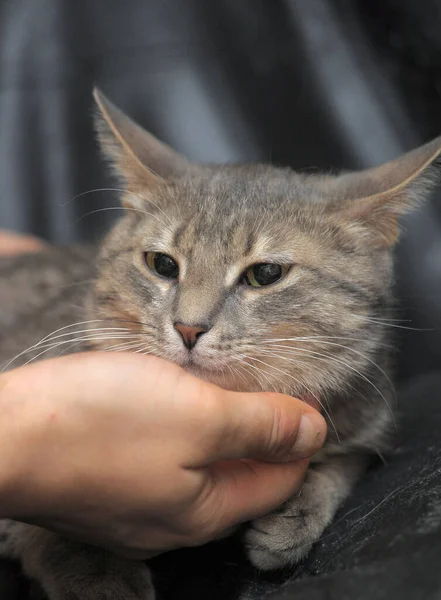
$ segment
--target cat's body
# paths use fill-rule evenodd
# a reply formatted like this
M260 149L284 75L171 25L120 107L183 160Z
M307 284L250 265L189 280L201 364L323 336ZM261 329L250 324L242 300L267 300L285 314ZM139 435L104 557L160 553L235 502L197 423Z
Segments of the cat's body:
M201 377L228 388L242 390L274 390L319 401L328 420L328 441L310 468L301 494L272 514L252 524L244 537L251 561L261 568L277 568L301 559L320 536L372 455L387 450L393 423L393 390L390 380L391 349L387 321L391 313L392 258L390 249L397 237L396 220L416 195L415 181L423 188L435 170L431 166L439 152L439 141L375 171L338 177L303 177L287 169L259 166L200 167L188 164L131 122L100 95L96 96L108 126L101 125L101 137L128 186L123 202L128 210L103 243L96 261L93 250L52 249L38 255L1 260L0 317L0 362L12 368L32 358L94 348L151 352L176 362ZM152 599L154 595L145 564L114 558L107 553L67 541L27 525L4 522L0 524L0 552L20 559L29 575L39 580L51 600ZM9 364L10 359L33 345L32 349ZM181 331L193 330L191 344Z

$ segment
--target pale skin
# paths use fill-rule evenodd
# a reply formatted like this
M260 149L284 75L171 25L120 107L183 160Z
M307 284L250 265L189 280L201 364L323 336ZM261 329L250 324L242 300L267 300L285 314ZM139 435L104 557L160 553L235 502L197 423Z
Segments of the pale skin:
M0 517L26 521L101 546L128 557L145 558L176 548L201 544L220 536L239 523L254 519L271 511L300 490L310 457L322 446L326 436L326 425L320 414L306 403L288 396L267 393L251 394L226 391L196 378L177 366L158 358L120 353L86 353L38 362L0 375ZM22 240L0 234L0 254L12 238L14 252L40 250L38 239Z

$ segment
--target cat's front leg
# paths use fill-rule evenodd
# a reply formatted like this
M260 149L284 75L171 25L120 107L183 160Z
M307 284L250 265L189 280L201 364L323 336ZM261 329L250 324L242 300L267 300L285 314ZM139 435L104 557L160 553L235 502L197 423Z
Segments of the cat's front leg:
M19 558L26 574L38 582L50 600L154 600L155 596L149 569L143 562L123 559L103 550L84 544L67 540L59 536L36 527L21 524L21 531L16 538L17 542L14 555Z
M252 522L250 529L245 534L245 542L249 558L256 567L265 570L277 569L296 563L310 551L311 547L320 537L333 518L338 508L349 494L355 482L366 466L366 457L355 455L328 458L325 462L310 466L301 492L295 497L288 501L279 510Z

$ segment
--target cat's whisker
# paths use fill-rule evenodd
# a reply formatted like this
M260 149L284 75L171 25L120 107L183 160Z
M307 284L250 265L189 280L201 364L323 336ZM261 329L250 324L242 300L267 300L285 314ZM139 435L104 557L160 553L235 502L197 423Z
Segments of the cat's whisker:
M226 366L230 372L233 380L234 380L238 377L240 377L244 382L246 386L247 382L245 375L242 373L240 371L237 367L227 363Z
M136 353L146 349L147 347L144 341L143 340L136 342L131 343L133 344L127 343L125 347L125 348L130 349L131 352ZM120 347L119 352L121 349Z
M227 380L226 377L226 372L225 374L226 369L225 365L220 368L220 376L222 377L224 384L225 384Z
M331 355L328 355L307 349L291 348L289 346L286 352L294 352L306 353L310 355L318 360L334 362L342 365L346 368L357 374L361 378L371 385L374 389L380 396L382 398L390 413L395 427L396 427L396 423L393 411L389 403L384 395L378 387L365 375L357 369L348 363ZM287 357L284 359L289 360Z
M24 350L11 359L4 367L3 370L5 370L16 360L22 356L34 350L45 347L45 345L54 343L54 340L59 338L78 335L78 334L87 332L88 333L94 331L105 331L109 330L109 336L110 334L110 330L114 331L118 331L118 334L121 334L125 331L130 332L130 330L126 328L96 328L98 329L75 330L67 333L54 336L50 334L41 339L40 341ZM60 328L59 332L60 331L66 328Z
M373 387L382 398L391 412L393 417L393 413L389 404L386 399L382 393L374 383L362 373L354 367L345 361L334 356L321 353L309 349L301 348L295 348L287 346L285 351L292 352L302 352L312 354L316 357L323 357L322 360L328 360L336 362L355 372L358 376L362 378Z
M0 372L1 373L5 372L10 366L20 358L38 348L44 348L48 346L53 346L53 343L47 344L43 344L41 339L40 342L29 347L17 354L4 364Z
M80 335L74 335L69 339L61 340L50 342L49 341L45 343L32 348L30 351L49 347L72 342L75 341L91 341L114 340L120 339L127 340L133 340L138 336L125 333L117 333L113 334L109 333L110 334L106 334Z
M285 338L271 338L260 340L264 344L275 342L304 341L318 341L331 339L335 339L349 341L353 341L365 343L369 340L364 339L345 336L333 336L313 335L308 336L300 336ZM394 348L391 344L382 343L375 341L375 346L377 346L388 348Z
M70 339L69 342L60 342L56 344L52 345L41 352L27 361L22 365L20 366L24 367L30 364L39 358L46 353L52 350L56 350L57 348L61 346L65 343L69 343L72 345L68 347L70 348L76 345L76 343L71 343ZM2 370L2 372L6 369L8 365Z
M275 370L283 375L292 379L299 385L307 391L317 402L321 407L323 411L328 418L333 428L337 439L339 443L341 441L338 432L329 412L323 403L314 392L303 383L296 378L292 375L281 369L254 357L247 357L258 362L262 364L267 367L271 368Z
M240 377L245 384L246 385L247 384L247 380L244 374L240 371L239 367L240 365L230 363L226 363L226 367L230 372L232 376L232 379L235 381L236 377Z
M138 198L143 202L147 204L151 204L161 212L168 220L172 225L172 220L158 205L149 198L145 198L141 195L123 188L105 187L107 188L102 187L84 191L74 196L64 203L61 204L62 207L66 206L73 201L79 198L92 193L105 192L117 192L122 194L131 193L129 194ZM116 207L118 208L122 208L126 211L126 207ZM162 178L158 176L164 183L166 182Z
M249 372L246 367L246 364L241 364L239 361L239 364L231 365L232 368L234 372L236 372L239 377L241 377L244 382L245 385L249 384L248 383L247 375L251 375L255 380L256 378L254 374Z
M145 344L135 351L135 353L152 353L158 349L154 346L156 345L147 345Z
M164 227L164 230L169 231L171 226L163 222L159 217L153 213L139 209L131 207L105 207L107 208L102 208L91 211L83 215L77 219L77 222L80 221L88 216L102 212L107 211L114 210L131 211L140 213L146 215L155 219Z
M381 317L381 321L389 322L412 322L412 319L391 318L386 317ZM375 319L378 317L370 317Z
M312 371L313 376L316 374L311 364L310 364L297 358L296 357L295 364L296 367L301 367L303 371L307 370L311 373ZM264 354L268 358L275 358L279 359L286 360L286 358L278 354L273 351L262 349L260 349L259 352ZM328 411L332 410L328 400L325 395L324 400L323 400L326 404ZM294 361L289 361L292 362L294 365ZM298 380L300 384L300 380Z
M145 322L132 319L128 319L126 318L124 319L117 316L112 316L110 317L109 317L98 319L98 321L109 322L114 322L125 323L133 325L139 325L144 326L150 329L158 329L158 327L152 323L147 323ZM96 308L96 312L98 312Z
M43 344L40 342L32 346L21 352L8 361L2 368L1 372L5 371L17 360L23 356L33 351L37 351L44 348L43 352L39 353L37 356L26 362L24 366L35 360L46 352L53 350L62 345L72 343L87 341L99 341L109 339L128 339L134 337L124 333L123 334L119 333L115 335L111 334L104 336L95 336L74 337L70 339L55 342L47 341Z
M306 357L302 354L293 350L288 351L280 350L277 352L278 348L272 349L268 349L260 348L259 352L269 358L274 358L278 360L283 360L291 363L296 367L301 367L302 371L306 369L310 371L314 377L317 373L311 364L300 359ZM358 390L351 384L347 382L344 382L343 386L354 390L359 396L364 398ZM284 356L283 352L290 354L290 357ZM317 359L317 357L313 356L308 356L307 358ZM328 408L329 408L329 401L326 399Z
M75 343L75 342L70 345L63 348L55 355L58 357L60 357L64 355L69 352L72 348L78 345L78 343Z
M347 381L343 384L345 389L347 388L351 390L361 398L367 402L367 399L354 385ZM314 370L312 365L297 358L295 358L295 365L298 365L302 367L302 369L307 369L315 375L316 371ZM281 356L280 354L276 354L273 350L263 348L259 348L259 352L263 353L271 357L282 358L280 359L286 360L286 357ZM330 409L329 401L326 399L328 409ZM295 349L289 354L295 354ZM312 356L311 358L318 360L317 357ZM300 357L302 355L299 353ZM324 360L323 358L319 360Z
M373 324L384 327L389 327L394 328L411 331L415 331L424 332L437 331L433 328L420 328L401 325L394 323L390 323L386 322L382 319L378 319L371 317L359 316L360 319Z
M57 348L66 344L70 344L77 345L84 342L100 342L121 339L127 340L134 339L130 336L85 336L83 337L78 337L66 340L64 340L45 345L35 349L38 350L44 348L43 352L42 352L36 356L40 356L45 353L57 349ZM31 361L35 360L38 357L33 357ZM101 347L96 350L101 352Z
M110 346L103 348L99 348L99 352L117 352L128 351L132 352L135 349L139 347L142 342L138 341L132 342L126 342ZM71 348L77 346L82 341L75 342L66 348L61 352L56 355L60 356L67 353Z
M387 380L393 392L395 393L395 389L393 384L390 378L386 372L373 360L364 353L360 351L345 345L332 342L325 340L321 340L321 344L329 345L345 349L358 355L371 364L376 367ZM270 344L274 347L281 348L290 348L290 346L286 346L275 344Z
M51 342L57 339L71 335L76 335L84 333L103 332L113 335L115 333L127 335L131 337L140 336L145 336L147 332L139 331L135 331L131 328L127 327L111 327L89 328L82 330L75 329L75 330L63 334L55 335L53 334L78 325L81 323L76 323L60 329L46 336L36 344L25 351L25 352L38 347L44 342ZM130 321L124 321L128 323L144 325L150 328L154 328L154 326L148 325L140 322ZM105 321L108 319L101 319L95 321ZM95 320L89 322L93 323Z
M155 344L148 346L149 345L144 345L144 347L136 351L135 352L135 353L139 353L144 356L153 354L157 356L159 356L158 347L157 349L156 344Z
M133 342L127 342L121 343L103 348L100 348L100 351L111 352L118 352L128 350L133 351L139 348L142 343L142 341L135 341Z
M250 357L252 360L252 357L247 354L241 354L243 364L248 367L253 369L257 371L258 375L267 383L271 390L267 390L266 386L263 385L262 381L260 381L260 386L267 391L277 391L274 383L269 376L269 374L264 372L264 370L259 368L255 365L249 362Z
M250 363L244 363L248 366L247 367L257 371L259 377L265 381L270 388L271 389L267 390L266 386L263 385L262 381L258 379L260 387L266 391L277 391L275 385L271 380L267 374L263 372L263 370L258 368L257 366Z
M104 328L89 328L81 330L76 330L72 332L61 334L47 338L46 341L47 342L66 337L70 335L75 335L79 334L96 332L115 333L121 334L126 333L129 335L139 335L133 332L128 328L110 327L106 327ZM41 344L39 343L34 347L37 347Z
M257 369L258 368L253 365L249 365L251 364L245 360L245 364L244 361L240 359L243 357L246 359L248 359L253 355L249 353L251 353L255 351L255 350L254 346L252 346L248 348L243 348L241 354L237 354L232 357L234 359L238 359L247 366L251 366ZM300 363L305 366L309 369L311 370L313 368L309 364L304 362L298 361ZM275 391L277 391L274 385L270 382L269 381L271 388ZM259 348L259 352L261 352L263 348Z
M96 188L82 192L72 197L68 200L60 205L60 206L64 207L68 205L70 203L81 197L94 193L101 192L109 192L114 191L112 192L126 193L126 190L122 188L113 188L107 187L109 188Z
M67 329L70 328L82 325L84 325L92 323L96 323L104 321L106 321L106 319L91 319L93 320L88 320L76 322L57 329L43 337L38 343L41 343L54 334L58 333Z
M238 368L240 365L244 370L247 373L256 381L260 389L265 389L261 376L274 391L274 387L270 380L263 374L261 369L259 369L255 366L245 361L242 357L247 355L235 355L233 358L239 362ZM253 371L257 371L258 376L253 372L248 370L249 368L253 369Z

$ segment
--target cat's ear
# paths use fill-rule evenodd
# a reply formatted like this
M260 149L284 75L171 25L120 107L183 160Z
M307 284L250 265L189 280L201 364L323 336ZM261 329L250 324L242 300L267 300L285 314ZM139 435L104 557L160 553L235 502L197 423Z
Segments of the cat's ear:
M183 157L161 142L133 121L111 102L99 89L95 88L93 93L98 109L96 114L95 123L101 148L104 155L111 163L118 177L123 179L129 190L135 191L151 189L166 182L170 178L180 175L195 167Z
M399 234L399 218L423 201L440 178L441 172L441 136L417 149L378 167L356 173L343 174L333 180L328 189L332 199L329 204L329 208L338 219L358 227L360 232L368 235L372 244L381 247L390 247L397 241Z

